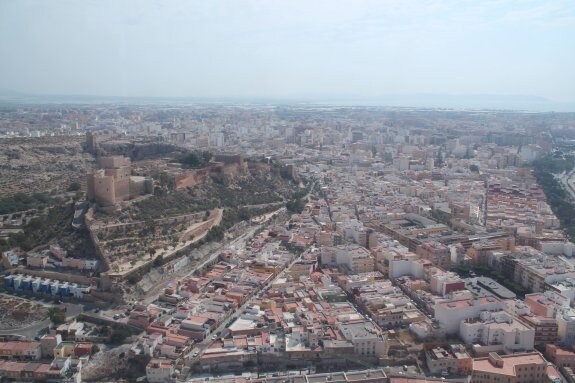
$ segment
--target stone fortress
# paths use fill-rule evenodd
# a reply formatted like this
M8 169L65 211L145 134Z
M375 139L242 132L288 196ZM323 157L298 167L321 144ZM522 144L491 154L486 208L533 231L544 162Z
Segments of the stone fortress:
M114 206L120 202L129 200L137 196L151 193L153 189L153 183L151 178L136 176L131 176L131 162L129 158L121 156L110 156L98 158L98 169L88 174L87 179L87 197L90 202L94 202L103 207Z

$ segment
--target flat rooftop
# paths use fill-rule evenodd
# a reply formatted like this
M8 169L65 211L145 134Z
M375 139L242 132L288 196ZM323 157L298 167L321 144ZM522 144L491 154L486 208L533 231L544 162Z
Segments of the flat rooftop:
M516 367L531 364L547 364L544 358L538 353L531 353L527 354L516 354L499 356L503 361L502 367L497 367L489 361L489 357L476 359L473 360L473 371L478 372L495 373L508 376L516 376Z
M478 277L476 278L469 278L465 279L465 287L473 293L477 295L483 296L490 295L494 295L499 298L504 299L516 299L516 294L511 291L492 279L487 277Z

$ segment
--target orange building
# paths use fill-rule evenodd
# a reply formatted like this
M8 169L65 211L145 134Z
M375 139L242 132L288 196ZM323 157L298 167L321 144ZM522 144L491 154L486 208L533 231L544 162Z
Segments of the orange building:
M490 353L488 357L473 359L473 370L471 378L471 383L494 383L498 382L515 383L541 383L547 381L547 363L540 353L535 352L531 353L502 355L501 356L496 353Z
M565 349L553 344L547 344L546 347L545 353L549 360L554 363L558 367L566 367L575 368L575 352Z

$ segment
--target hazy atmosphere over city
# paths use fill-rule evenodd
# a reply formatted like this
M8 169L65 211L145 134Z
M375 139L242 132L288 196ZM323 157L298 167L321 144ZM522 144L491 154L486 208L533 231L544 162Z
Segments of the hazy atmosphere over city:
M305 0L161 0L0 0L0 383L575 383L575 1L493 0Z
M574 1L470 1L448 0L426 1L406 0L228 1L53 1L5 0L0 3L0 85L1 91L40 94L141 97L187 97L302 100L394 104L435 102L442 103L456 102L473 106L496 101L499 106L568 109L575 110L573 87L575 81L575 5ZM486 100L485 95L507 96Z

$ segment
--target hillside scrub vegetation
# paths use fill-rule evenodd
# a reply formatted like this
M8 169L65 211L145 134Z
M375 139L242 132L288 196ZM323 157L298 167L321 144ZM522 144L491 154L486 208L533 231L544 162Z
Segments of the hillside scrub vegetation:
M0 198L0 215L33 209L42 209L50 205L54 200L45 193L36 193L29 195L22 193L17 193L12 196L3 198Z

